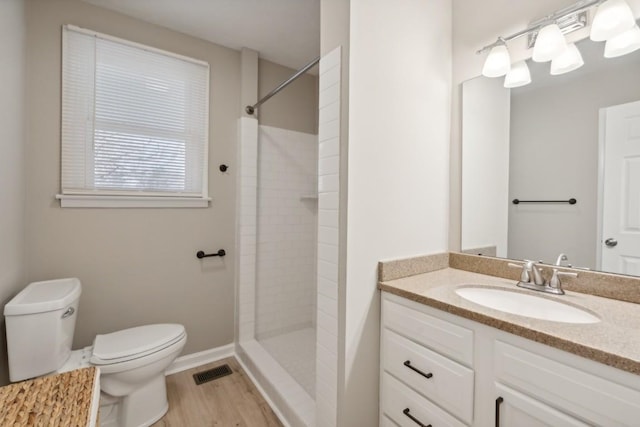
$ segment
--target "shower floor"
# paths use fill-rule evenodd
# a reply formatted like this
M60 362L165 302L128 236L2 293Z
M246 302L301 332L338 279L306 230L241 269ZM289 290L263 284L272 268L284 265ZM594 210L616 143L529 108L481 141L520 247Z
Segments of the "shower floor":
M315 398L315 369L316 347L316 332L315 328L306 328L290 332L260 340L259 341L264 348L303 388L312 398Z

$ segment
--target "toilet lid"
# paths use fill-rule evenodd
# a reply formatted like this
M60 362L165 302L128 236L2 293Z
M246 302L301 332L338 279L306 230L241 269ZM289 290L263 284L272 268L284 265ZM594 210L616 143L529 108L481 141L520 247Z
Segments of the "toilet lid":
M169 346L182 338L185 334L184 326L179 324L155 324L127 329L108 334L98 335L95 337L92 355L90 362L93 364L108 364L117 363L145 356L163 349Z

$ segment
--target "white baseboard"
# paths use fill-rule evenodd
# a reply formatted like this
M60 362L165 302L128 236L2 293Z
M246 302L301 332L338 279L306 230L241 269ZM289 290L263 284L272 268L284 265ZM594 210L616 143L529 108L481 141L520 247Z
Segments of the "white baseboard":
M233 343L227 345L181 356L174 361L165 372L165 375L169 375L184 371L189 369L210 363L235 355L235 347Z

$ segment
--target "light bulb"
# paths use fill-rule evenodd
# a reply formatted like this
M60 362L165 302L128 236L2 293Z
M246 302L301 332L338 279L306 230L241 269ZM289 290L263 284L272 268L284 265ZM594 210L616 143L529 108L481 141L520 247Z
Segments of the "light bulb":
M604 57L611 58L621 56L632 52L640 48L640 28L636 25L629 30L608 40L605 45Z
M567 46L565 38L557 24L553 23L541 28L537 36L533 51L532 59L537 62L548 62L564 52Z
M595 16L593 20L590 35L591 40L596 41L601 41L608 40L630 29L635 26L635 19L631 9L625 0L608 0L598 6Z
M570 43L567 47L565 51L557 57L552 60L550 70L550 75L560 75L580 68L584 63L582 56L580 52L574 43Z
M504 85L505 88L514 88L523 86L531 83L531 77L529 69L525 61L519 61L511 66L510 70L507 74L505 78Z
M490 53L486 59L483 67L482 74L487 77L497 77L505 75L510 69L510 58L508 50L505 44L499 44L491 49Z

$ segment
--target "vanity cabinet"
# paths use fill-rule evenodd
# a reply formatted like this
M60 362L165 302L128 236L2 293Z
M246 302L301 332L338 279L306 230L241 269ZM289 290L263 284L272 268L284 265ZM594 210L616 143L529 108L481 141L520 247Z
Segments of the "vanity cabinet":
M471 425L473 417L474 372L472 368L473 360L473 331L450 323L385 298L383 302L381 337L381 418L387 417L402 426L430 425L465 426Z
M380 424L414 427L422 425L443 426L559 427L598 426L640 426L640 377L458 316L382 291Z

